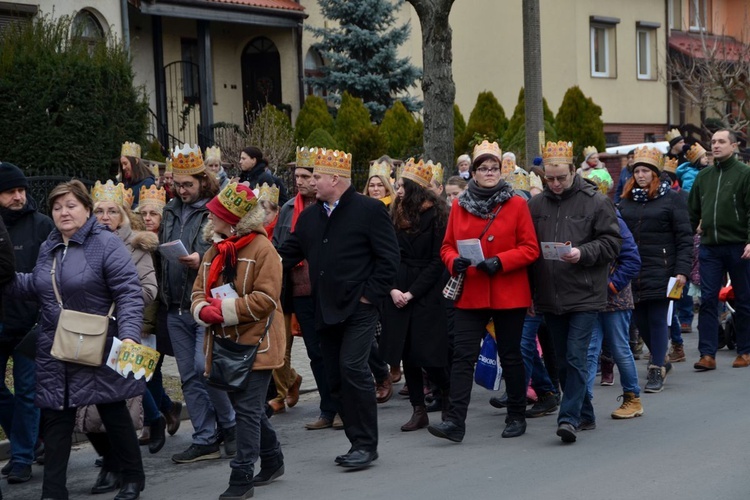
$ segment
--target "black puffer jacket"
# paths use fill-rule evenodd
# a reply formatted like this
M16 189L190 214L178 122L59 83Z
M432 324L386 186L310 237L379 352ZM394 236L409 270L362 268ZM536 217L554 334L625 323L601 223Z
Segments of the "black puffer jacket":
M632 281L634 303L647 300L664 300L666 296L669 278L681 273L689 278L692 264L692 234L686 201L679 193L670 190L660 197L643 202L636 202L630 199L622 199L620 206L621 215L631 231L638 247L642 262L640 274Z

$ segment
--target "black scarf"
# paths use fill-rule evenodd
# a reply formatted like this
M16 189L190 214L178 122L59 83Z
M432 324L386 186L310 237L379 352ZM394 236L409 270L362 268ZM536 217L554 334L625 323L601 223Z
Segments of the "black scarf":
M646 189L638 187L633 187L631 194L633 201L641 203L649 201L648 195L648 191ZM653 199L657 199L667 193L671 188L671 183L666 180L661 180L658 191Z
M495 186L491 188L483 188L479 186L474 179L471 179L466 190L459 197L458 205L463 208L473 215L485 219L489 218L495 210L497 206L502 204L515 195L514 191L506 182L502 180Z

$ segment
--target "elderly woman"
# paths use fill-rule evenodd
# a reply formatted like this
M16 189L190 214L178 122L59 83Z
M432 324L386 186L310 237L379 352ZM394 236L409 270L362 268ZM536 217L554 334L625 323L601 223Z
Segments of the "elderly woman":
M441 290L443 286L442 276L444 267L439 254L447 221L447 206L430 188L433 172L431 162L427 164L409 159L397 184L397 194L392 212L392 216L400 249L401 260L397 277L390 292L390 300L386 300L383 316L383 330L380 343L381 356L388 362L396 366L403 358L404 364L404 374L413 410L411 419L400 427L402 431L413 431L426 427L429 423L425 401L422 372L424 368L447 410L448 377L446 369L449 351L446 313L442 303Z
M471 176L471 157L467 154L463 154L458 157L456 164L457 175L464 179L468 181Z
M692 268L692 231L684 198L670 188L670 181L659 179L664 161L660 152L655 148L642 147L635 150L633 176L625 186L620 205L621 215L634 237L642 263L639 275L632 282L632 292L635 305L633 318L645 343L652 354L644 393L657 393L662 391L665 377L671 366L666 360L669 336L667 322L670 299L666 296L670 277L676 277L678 282L685 285Z
M40 303L40 329L36 352L37 380L36 405L41 408L46 457L42 493L43 498L67 499L66 475L77 408L86 405L96 405L106 429L113 452L122 469L122 484L115 500L130 500L138 498L144 486L145 478L135 430L124 400L143 394L144 381L123 377L105 365L94 367L58 360L50 354L61 308L105 316L114 301L116 322L110 321L105 353L109 351L114 336L122 341L139 343L144 303L142 287L130 253L120 238L99 224L93 214L93 203L84 185L76 180L57 185L50 193L48 199L50 211L56 228L41 246L36 266L32 273L19 274L3 292ZM55 296L53 278L60 294L60 304Z
M489 319L494 319L498 352L504 373L508 397L508 412L502 436L507 438L521 436L526 430L525 414L526 402L525 372L521 352L522 331L527 308L531 305L531 293L527 268L539 257L539 249L530 213L525 201L520 197L500 178L502 153L497 143L485 141L474 148L473 175L466 191L453 203L441 252L442 261L454 276L465 274L463 291L455 303L455 323L453 360L450 383L450 399L451 407L445 421L427 428L433 435L457 442L462 441L465 433L465 422L472 389L474 368ZM471 260L459 251L459 241L478 238L484 260Z
M230 462L231 472L228 489L220 495L220 499L245 499L253 496L254 485L265 485L284 473L283 455L275 432L263 409L266 394L273 370L283 365L285 346L283 313L280 306L282 275L281 261L263 227L264 211L249 187L231 183L207 204L210 222L206 227L206 236L215 243L205 254L193 290L191 310L196 321L206 327L206 373L210 374L211 368L213 339L218 336L245 345L260 345L245 388L232 393L232 404L236 411L237 433L237 450L235 458ZM233 294L224 296L216 289L226 285L232 288ZM254 464L260 456L262 470L253 478Z

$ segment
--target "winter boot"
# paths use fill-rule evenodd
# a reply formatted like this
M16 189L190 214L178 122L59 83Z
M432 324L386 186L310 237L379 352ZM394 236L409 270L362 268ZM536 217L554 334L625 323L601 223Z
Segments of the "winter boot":
M219 497L220 500L245 500L253 497L254 492L253 479L253 469L252 467L248 470L232 469L230 477L229 486Z
M429 424L429 419L426 411L426 407L422 404L413 406L413 413L409 421L405 424L401 426L401 430L405 432L414 431L427 427Z
M265 460L261 458L261 469L258 474L254 477L253 482L255 486L263 486L268 484L284 474L284 456L279 448L279 453L272 459Z
M654 365L649 365L648 373L647 378L647 382L644 388L644 392L651 393L657 393L663 391L664 380L664 376L666 372L665 368Z
M618 397L618 402L621 398L623 400L621 406L611 414L613 419L628 419L641 416L643 413L643 409L640 398L635 396L634 392L625 392L622 396Z
M673 342L672 344L672 348L667 358L669 362L682 362L686 361L686 356L684 350L684 344L677 344Z

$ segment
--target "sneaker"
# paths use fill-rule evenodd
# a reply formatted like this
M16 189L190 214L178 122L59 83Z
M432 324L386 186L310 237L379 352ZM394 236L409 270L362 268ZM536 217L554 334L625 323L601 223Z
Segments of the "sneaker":
M185 451L172 456L172 461L179 464L186 463L191 463L204 460L218 459L221 458L220 448L218 443L204 445L198 444L191 444L189 448Z
M574 426L566 422L561 422L558 426L557 430L556 435L560 437L563 442L567 443L571 443L576 442L577 436L576 430Z
M684 350L684 345L680 344L672 343L672 347L667 357L668 361L673 362L682 362L686 361L686 356Z
M596 428L596 422L594 421L583 421L578 425L577 430L580 431L595 430Z
M647 382L644 388L644 392L649 393L657 393L663 391L665 368L653 365L650 365L648 371Z
M530 409L526 410L525 414L527 418L533 418L540 417L554 413L558 408L558 402L557 395L553 392L546 392L541 395L538 400Z
M626 392L617 398L618 401L622 399L622 404L617 410L613 411L611 415L613 419L629 419L643 415L643 409L640 398L635 396L635 394L631 392Z
M12 459L7 462L7 464L0 469L0 474L3 476L8 476L13 468L13 463Z
M7 478L8 484L17 484L26 482L30 480L32 475L32 469L31 465L14 464L14 465Z

